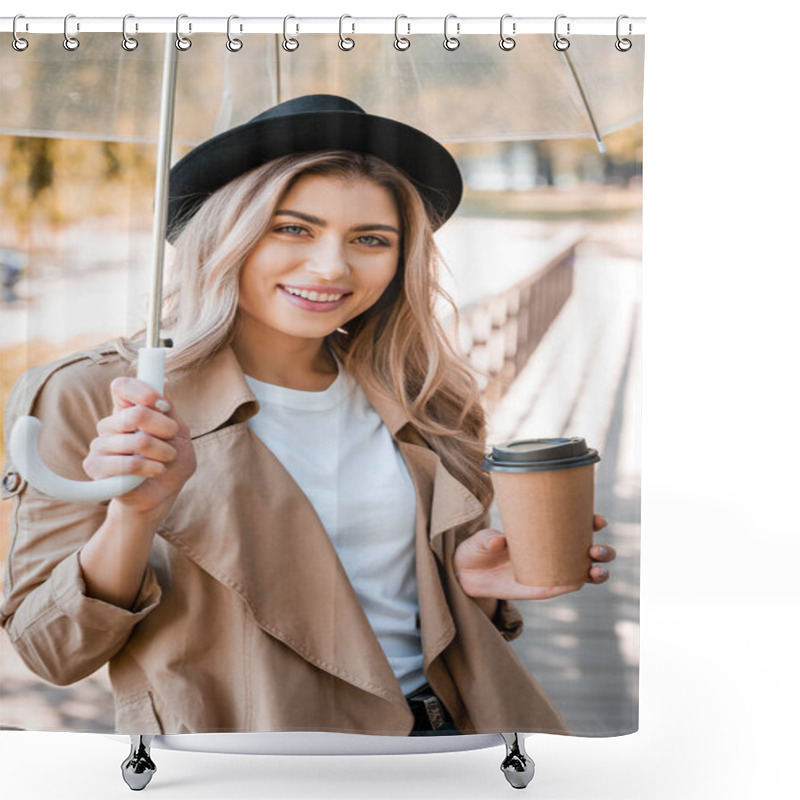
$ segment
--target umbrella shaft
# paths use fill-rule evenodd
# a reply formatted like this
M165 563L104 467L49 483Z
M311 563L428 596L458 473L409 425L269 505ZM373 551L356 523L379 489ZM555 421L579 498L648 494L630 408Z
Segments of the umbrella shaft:
M171 158L174 112L175 87L177 62L175 49L171 34L165 34L165 43L158 139L153 225L153 267L149 310L146 339L146 346L150 348L159 347L165 241L167 214L169 173Z

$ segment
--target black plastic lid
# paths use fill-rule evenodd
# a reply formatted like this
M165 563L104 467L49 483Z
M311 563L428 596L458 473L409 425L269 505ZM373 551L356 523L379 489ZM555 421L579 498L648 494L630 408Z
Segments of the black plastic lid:
M490 471L513 472L539 472L580 467L596 463L601 460L597 451L588 447L582 437L554 438L515 440L493 446L491 453L485 456L481 468Z

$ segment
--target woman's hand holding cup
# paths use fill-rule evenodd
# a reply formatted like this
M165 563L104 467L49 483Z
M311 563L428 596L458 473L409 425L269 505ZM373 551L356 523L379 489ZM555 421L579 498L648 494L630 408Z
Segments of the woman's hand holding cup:
M126 474L140 475L147 478L139 487L113 500L130 511L145 516L165 516L184 484L196 469L196 459L188 427L177 414L166 393L163 397L143 381L130 377L120 377L113 380L110 387L114 405L113 413L97 423L98 436L91 442L90 451L83 463L83 468L89 477L97 479Z
M515 600L528 600L547 599L579 590L583 584L559 586L532 586L519 583L514 576L505 535L500 531L484 528L461 542L455 552L454 561L459 583L469 596ZM592 563L586 583L602 584L609 579L609 570L600 564L612 562L616 557L615 548L605 544L594 544L589 549L588 553ZM607 523L603 516L594 513L592 529L596 532L606 527Z

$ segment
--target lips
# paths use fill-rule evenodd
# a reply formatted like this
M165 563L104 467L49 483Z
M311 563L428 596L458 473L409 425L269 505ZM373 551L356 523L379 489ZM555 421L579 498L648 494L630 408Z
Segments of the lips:
M344 304L352 293L348 292L337 300L331 301L315 301L292 294L285 289L285 287L279 284L278 288L284 298L298 307L308 311L325 313L337 309ZM305 289L309 291L316 291L323 293L325 292L317 287L293 287L293 289ZM332 293L337 290L327 290L328 293Z

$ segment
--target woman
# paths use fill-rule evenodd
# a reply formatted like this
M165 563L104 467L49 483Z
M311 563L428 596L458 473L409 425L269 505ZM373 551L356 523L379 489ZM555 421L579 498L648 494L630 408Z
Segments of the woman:
M368 114L345 98L317 95L288 101L194 149L172 169L169 239L175 244L174 282L165 299L164 323L175 343L167 358L168 386L163 397L131 376L137 343L127 341L71 357L30 374L10 400L10 418L31 410L47 424L43 457L70 478L136 473L149 480L105 505L54 502L22 483L16 488L15 538L6 571L2 621L26 664L48 681L69 684L109 662L118 733L312 730L401 735L535 730L566 733L565 722L506 642L521 632L521 618L508 599L551 597L580 587L528 588L513 581L503 533L487 528L492 484L479 465L485 448L485 421L474 380L450 348L435 316L437 254L431 232L455 211L462 191L457 166L443 147L414 128ZM591 548L593 561L611 561L614 550ZM608 571L594 566L588 580L604 582Z

